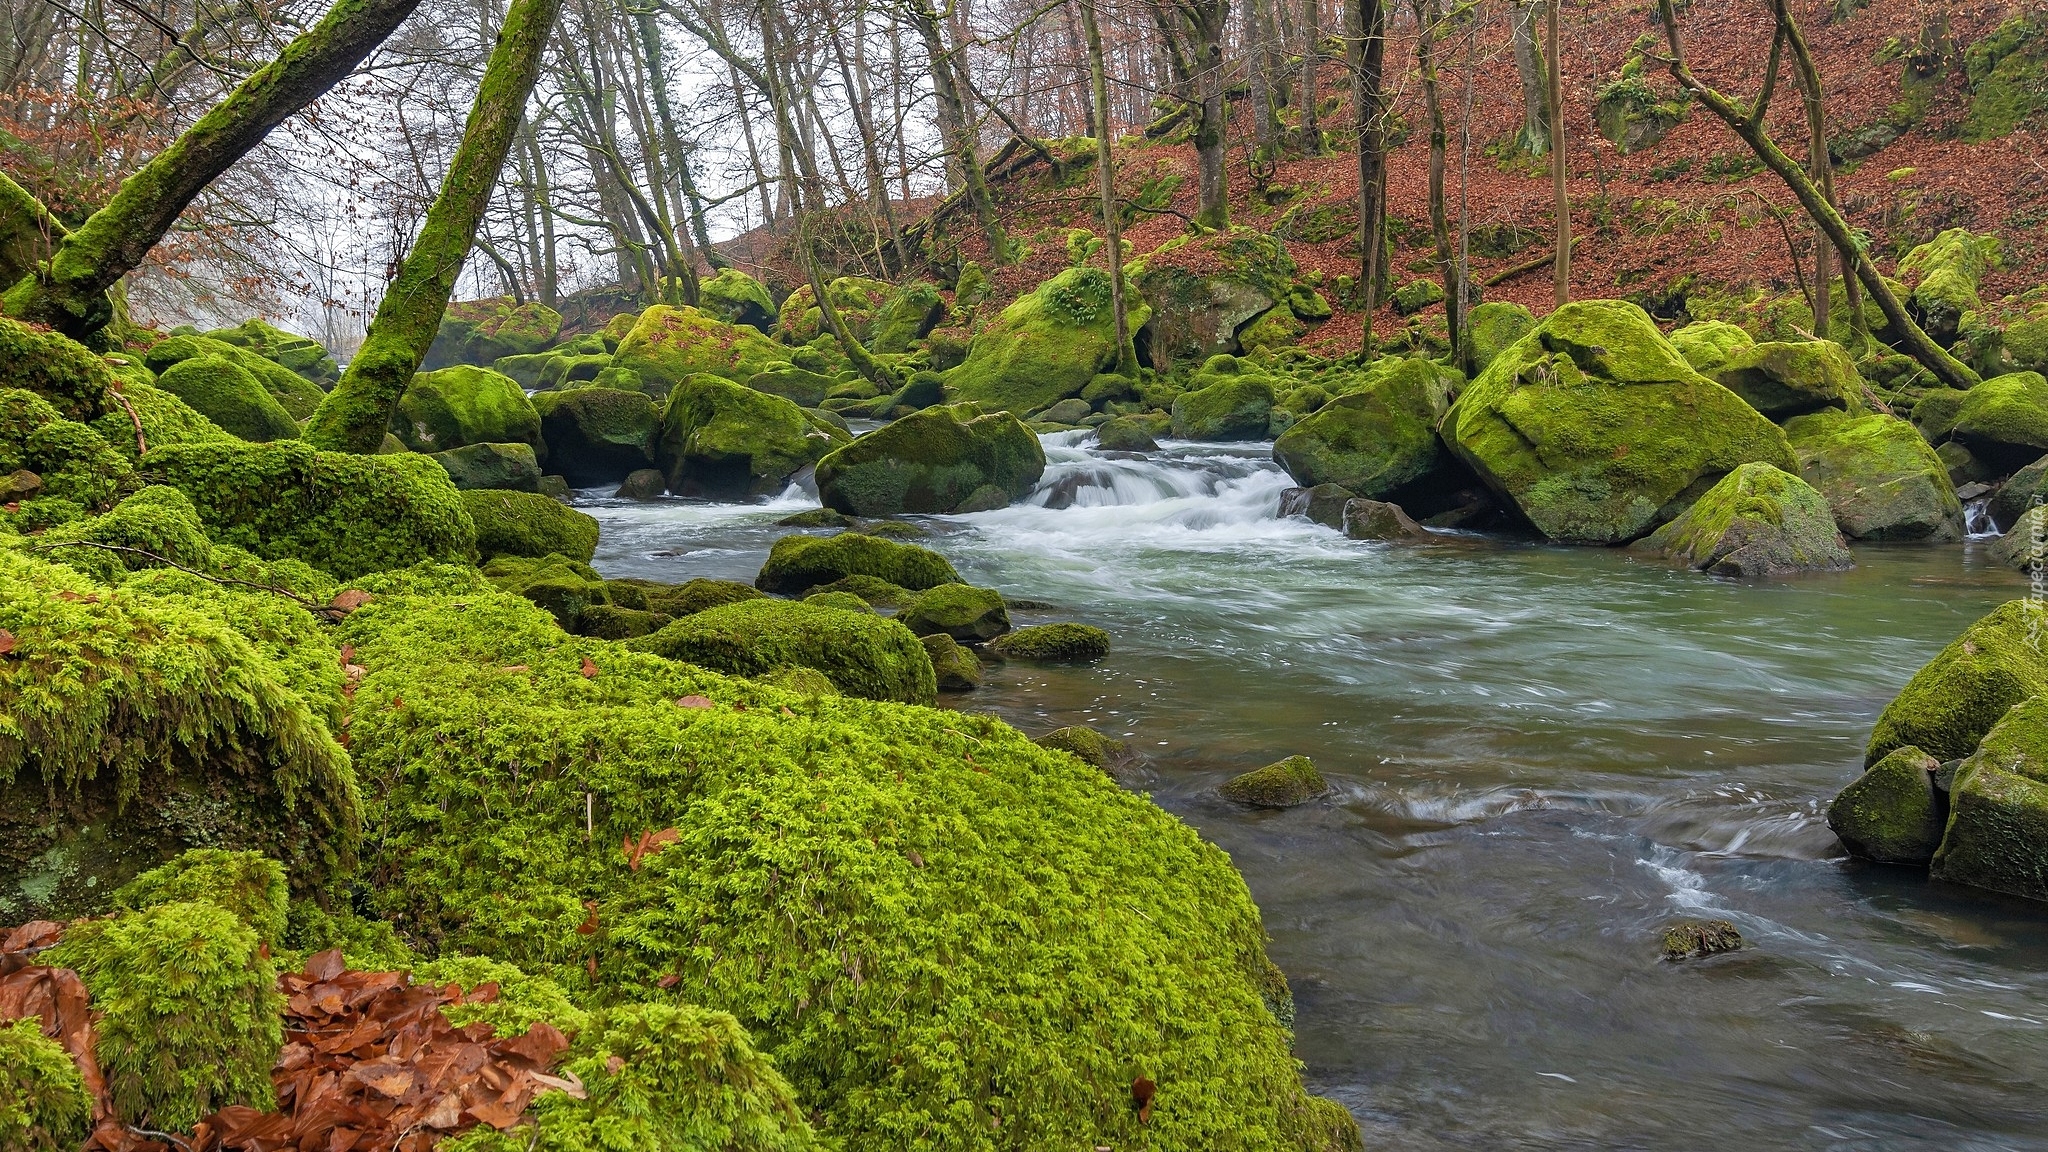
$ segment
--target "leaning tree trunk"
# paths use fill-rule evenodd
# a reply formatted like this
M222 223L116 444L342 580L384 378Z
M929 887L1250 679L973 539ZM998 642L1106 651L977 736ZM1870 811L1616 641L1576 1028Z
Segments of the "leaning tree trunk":
M48 259L67 235L67 230L47 210L37 198L0 171L0 284L13 284L34 271L37 266Z
M203 189L267 136L274 127L341 81L418 6L420 0L339 0L318 25L299 36L121 185L111 200L60 243L48 261L7 289L3 304L8 315L49 325L77 339L92 336L109 322L114 312L106 291L137 266Z
M383 297L363 343L334 390L322 401L309 423L304 438L323 449L369 454L380 448L392 412L432 343L521 120L540 68L543 53L563 0L514 0L490 58L462 140L415 243Z

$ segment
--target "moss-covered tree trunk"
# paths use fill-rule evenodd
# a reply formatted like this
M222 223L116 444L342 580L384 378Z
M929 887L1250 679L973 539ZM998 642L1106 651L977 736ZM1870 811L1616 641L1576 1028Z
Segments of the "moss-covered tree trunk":
M0 172L0 284L12 284L33 272L37 265L48 259L68 233L34 195Z
M1555 246L1553 262L1553 289L1555 306L1561 307L1570 301L1571 218L1568 189L1561 84L1561 50L1559 20L1560 0L1548 0L1546 15L1548 40L1547 51L1547 113L1549 122L1555 227Z
M77 339L91 336L108 323L114 313L106 291L138 265L194 198L212 181L265 138L275 126L337 84L417 7L419 0L339 0L318 25L298 37L120 186L111 200L59 244L51 257L32 273L13 280L3 304L9 315L46 324Z
M542 53L560 10L562 0L515 0L500 31L462 140L415 244L384 295L362 345L333 391L324 399L310 421L305 437L319 448L373 454L382 443L392 411L419 366L434 337L518 129L541 64Z
M1372 319L1384 297L1387 273L1385 254L1386 156L1384 66L1386 21L1385 0L1355 0L1346 7L1349 58L1352 67L1353 107L1359 177L1359 218L1361 253L1360 298L1363 315L1362 351L1370 356L1375 346Z
M1116 196L1113 160L1113 136L1101 34L1096 14L1096 0L1080 0L1079 7L1090 71L1093 126L1096 144L1100 205L1104 221L1107 258L1111 281L1112 308L1118 351L1114 372L1135 379L1139 370L1128 316L1121 233L1121 207Z
M1301 117L1298 128L1298 148L1307 155L1318 156L1324 152L1322 133L1318 121L1320 97L1318 83L1318 70L1321 58L1320 0L1301 0L1304 47L1300 63L1300 81L1302 97Z
M1229 227L1228 183L1226 162L1227 122L1226 83L1221 39L1228 8L1222 0L1212 4L1188 4L1185 19L1194 37L1199 84L1199 113L1193 141L1197 152L1198 206L1195 220L1198 225L1219 230Z

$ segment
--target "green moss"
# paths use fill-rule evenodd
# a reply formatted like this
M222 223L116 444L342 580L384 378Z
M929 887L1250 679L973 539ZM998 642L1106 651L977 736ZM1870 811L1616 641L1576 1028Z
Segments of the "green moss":
M498 1037L520 1036L535 1024L545 1023L573 1036L583 1032L593 1022L590 1014L579 1008L562 986L544 976L526 973L514 965L479 956L449 955L411 965L414 984L431 987L457 986L467 995L486 985L495 986L498 995L486 1003L446 1004L440 1010L457 1028L480 1022L490 1025Z
M942 693L955 693L976 690L980 685L983 671L981 662L972 650L963 646L944 632L921 635L919 640L932 664L937 688Z
M1782 433L1741 399L1691 369L1638 307L1621 301L1584 301L1565 305L1496 359L1457 399L1442 430L1454 452L1548 537L1561 541L1612 544L1640 537L1681 510L1693 497L1745 462L1762 461L1796 472L1796 461Z
M90 421L104 414L111 403L108 392L115 378L105 362L81 345L57 333L34 328L7 317L0 317L0 389L24 389L43 397L65 420Z
M282 998L275 987L277 973L263 952L257 933L227 910L205 901L164 904L104 921L73 924L45 962L77 970L91 993L95 1015L95 1048L116 1117L126 1123L173 1131L189 1130L204 1116L232 1104L266 1110L276 1107L269 1073L283 1044Z
M910 351L913 345L927 336L946 317L946 306L936 287L928 282L916 281L903 286L890 295L871 318L868 339L870 350L878 354L898 354Z
M1745 944L1736 925L1724 919L1682 921L1667 928L1661 940L1661 956L1668 961L1680 961L1740 950Z
M1431 306L1443 302L1445 294L1440 284L1432 280L1418 279L1409 282L1393 292L1391 302L1399 315L1407 316L1418 313Z
M881 281L859 276L842 276L828 282L826 289L843 323L857 339L868 339L871 318L895 290L892 286ZM797 287L780 306L776 333L789 344L803 344L831 334L822 328L822 315L808 283Z
M1004 658L1038 662L1092 662L1106 657L1110 650L1110 638L1107 632L1097 627L1075 623L1053 623L1024 627L1008 633L989 644L989 650Z
M1917 747L1907 746L1887 754L1841 792L1827 809L1827 822L1851 854L1880 862L1925 867L1932 859L1944 836L1945 804L1936 791L1933 775L1940 764Z
M790 400L764 393L715 375L699 374L686 377L669 393L657 448L657 459L666 476L669 491L681 495L737 498L779 493L795 474L852 438L845 431L809 415Z
M233 544L266 559L296 558L343 579L429 560L465 560L475 546L476 528L442 466L420 456L369 456L319 451L300 441L284 441L262 445L216 442L153 447L142 462L147 474L188 494L215 543Z
M68 1152L81 1146L91 1129L92 1100L69 1053L42 1033L40 1017L33 1016L0 1024L0 1147L12 1152Z
M227 911L255 931L260 942L281 946L287 926L288 885L282 864L258 852L196 847L136 877L113 894L113 907L134 912L172 903L207 902Z
M1500 352L1513 345L1538 323L1526 307L1509 302L1486 302L1475 306L1467 317L1468 338L1473 372L1483 371Z
M170 365L158 379L162 390L175 395L226 432L245 440L257 442L296 438L300 429L291 416L250 373L222 357L199 356Z
M1698 320L1671 332L1670 343L1696 371L1711 378L1725 365L1732 354L1753 346L1756 342L1749 333L1735 324L1716 320Z
M207 336L182 335L171 337L152 346L144 356L144 364L161 379L176 365L192 360L210 357L229 361L253 378L270 397L295 421L311 416L324 395L320 387L303 376L248 348Z
M253 352L316 384L331 384L339 378L339 369L325 348L314 340L283 331L258 318L250 318L238 326L210 331L206 336Z
M654 634L628 643L628 647L732 675L757 677L789 664L812 668L828 676L843 694L871 699L930 704L936 692L931 663L915 636L903 625L868 612L760 598L710 609L678 620Z
M148 384L124 380L120 387L120 396L127 401L127 408L115 402L111 411L95 420L90 425L116 450L133 461L137 456L136 423L141 423L143 442L150 447L229 439L229 434L178 397ZM127 409L134 410L132 419Z
M1096 375L1114 364L1117 350L1108 274L1093 268L1070 268L1017 299L973 338L964 361L946 376L946 385L955 398L1019 414L1038 411L1064 398L1078 395ZM1149 309L1139 300L1128 301L1128 324L1134 333L1149 317Z
M656 306L641 315L614 355L614 365L639 373L644 389L655 396L665 396L668 390L693 374L706 373L741 382L775 364L789 360L789 350L760 334L756 329L723 323L693 308Z
M830 678L817 670L797 665L786 665L759 676L750 678L759 683L775 687L802 697L813 699L823 696L836 696L841 694Z
M1642 551L1660 554L1715 575L1746 577L1790 575L1801 572L1844 569L1854 565L1837 529L1825 497L1800 478L1765 462L1752 462L1736 468L1686 510L1635 545Z
M837 448L818 462L817 483L824 505L854 516L882 516L906 513L947 513L1007 505L1030 492L1043 474L1046 457L1035 435L1009 411L977 416L970 405L925 408Z
M550 469L564 476L573 487L589 487L617 481L636 470L654 465L656 443L662 416L648 395L635 391L593 387L563 392L544 393L532 398Z
M1800 462L1802 477L1825 496L1838 526L1851 539L1955 541L1963 537L1963 509L1943 464L1914 426L1894 416L1878 413L1856 416L1837 411L1826 411L1786 421L1785 432Z
M212 546L199 521L191 501L176 489L152 485L125 499L107 514L50 529L34 546L49 557L106 583L117 583L127 572L155 566L158 561L132 552L113 552L83 545L96 544L140 550L187 567L208 570Z
M1977 235L1962 227L1943 231L1933 240L1916 247L1898 262L1898 277L1912 289L1908 301L1918 321L1936 341L1945 345L1957 338L1964 316L1983 307L1977 291L1985 275L1999 266L2001 243L1994 234Z
M1095 431L1098 447L1105 451L1116 451L1148 453L1159 451L1159 446L1147 426L1127 417L1117 417L1098 425Z
M599 374L611 367L611 353L573 353L564 351L551 354L543 364L535 386L542 389L571 389L594 381Z
M2048 453L2048 379L2035 372L2018 372L1985 381L1963 393L1955 408L1949 435L2000 472L2012 471ZM1923 433L1931 424L1922 423ZM1916 417L1922 408L1916 404Z
M585 612L608 603L609 593L604 579L585 563L557 553L539 557L500 555L486 562L481 571L494 587L529 600L549 612L565 630L579 630Z
M830 607L848 611L872 613L873 608L857 596L846 592L832 591L830 592L814 592L804 597L804 603L822 607Z
M798 534L778 538L754 583L761 591L792 596L854 576L872 577L911 591L922 591L943 584L961 582L957 573L941 555L915 545L900 544L867 535L849 532L829 537L817 537ZM838 586L855 593L872 604L882 602L862 594L861 588Z
M1867 746L1865 764L1873 764L1896 749L1913 744L1943 762L1971 755L1986 732L2017 702L2048 692L2048 660L2033 641L2043 623L2040 611L2024 600L2013 600L1981 618L1918 672L1880 715Z
M1844 348L1827 340L1792 342L1768 342L1726 349L1716 370L1701 372L1718 382L1769 418L1779 420L1827 408L1858 412L1864 411L1863 385L1850 355Z
M449 303L422 366L431 370L455 364L485 365L507 356L538 353L547 348L558 336L564 320L556 310L536 301L518 305L510 296Z
M900 609L914 602L921 593L906 589L884 579L856 573L817 587L819 591L846 592L859 597L864 603L877 608Z
M537 446L542 444L539 415L518 384L509 377L488 369L464 365L416 374L394 409L389 429L410 449L420 452L437 452L469 444L519 442Z
M1233 778L1218 788L1218 792L1226 799L1256 807L1281 808L1297 806L1327 794L1329 786L1308 757L1296 755Z
M748 584L735 581L697 577L681 585L665 585L642 581L619 580L609 581L607 585L614 603L680 617L732 603L761 598L763 593Z
M1972 95L1963 130L1965 138L1977 142L2009 136L2033 116L2048 109L2048 19L2037 12L2009 20L1991 34L1970 45L1964 54L1964 64Z
M751 326L762 332L770 331L778 316L778 309L767 289L759 280L736 268L728 267L700 283L700 311L726 324ZM622 341L627 332L621 331L617 334Z
M1178 438L1213 441L1257 440L1267 437L1276 396L1273 379L1262 374L1241 372L1233 356L1216 356L1191 381L1191 389L1175 398L1172 404L1172 435Z
M1234 228L1224 231L1176 237L1129 265L1129 279L1136 295L1151 310L1147 320L1133 319L1132 330L1144 327L1150 362L1164 372L1180 362L1239 351L1238 333L1265 312L1289 298L1296 268L1284 245L1271 236L1250 229Z
M1010 630L1010 623L1003 597L998 591L961 584L942 584L923 593L899 612L896 619L917 635L944 634L959 642L978 643L989 641Z
M399 937L390 922L365 917L345 907L323 907L311 899L302 898L290 902L284 947L280 952L280 969L297 968L306 956L331 949L340 949L348 967L364 971L389 971L411 969L420 961L416 953Z
M476 552L485 559L498 556L543 557L556 553L587 563L594 555L600 527L593 516L567 507L551 497L528 493L493 491L470 491L461 493L461 501L475 525Z
M1382 360L1365 385L1339 395L1298 421L1274 441L1273 456L1304 488L1335 483L1353 495L1405 503L1416 485L1430 486L1437 472L1457 466L1435 431L1447 412L1460 381L1456 375L1422 359Z
M510 490L530 493L540 491L542 486L542 472L533 448L524 442L509 443L477 443L427 455L445 470L454 486L462 490Z
M1932 874L1941 879L2039 900L2048 900L2048 701L2037 697L2017 704L1986 732L1977 750L1956 769L1946 833L1932 861Z
M1106 736L1091 727L1077 725L1060 728L1035 739L1034 743L1044 748L1067 753L1093 767L1107 771L1120 767L1131 755L1128 745L1123 741Z

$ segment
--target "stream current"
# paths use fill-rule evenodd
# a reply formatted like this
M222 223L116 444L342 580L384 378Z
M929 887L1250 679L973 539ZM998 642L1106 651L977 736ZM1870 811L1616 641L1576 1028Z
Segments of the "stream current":
M1423 547L1367 543L1274 511L1289 481L1263 444L1167 444L1150 456L1099 454L1073 432L1045 437L1049 469L1032 497L994 513L916 519L966 579L1025 602L1014 623L1078 619L1110 630L1115 652L1095 667L991 666L983 689L945 702L998 715L1031 734L1080 722L1127 740L1145 757L1136 785L1229 853L1249 883L1297 1000L1297 1050L1313 1088L1349 1104L1373 1148L2048 1149L2048 914L2034 907L1847 860L1823 820L1829 798L1857 774L1872 720L1910 675L1978 617L2026 588L1981 547L1857 547L1854 571L1765 584L1717 580L1615 552L1454 535ZM796 488L762 504L578 499L604 526L595 565L609 577L753 579L786 516L816 503ZM1227 777L1294 753L1310 754L1336 790L1324 803L1252 813L1213 796ZM1688 916L1731 919L1751 944L1742 952L1680 965L1658 959L1661 927Z

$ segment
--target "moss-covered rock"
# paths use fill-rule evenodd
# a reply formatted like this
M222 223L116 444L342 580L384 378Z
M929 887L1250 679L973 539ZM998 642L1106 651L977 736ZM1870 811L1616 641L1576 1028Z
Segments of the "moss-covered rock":
M1108 275L1096 268L1071 268L1017 299L975 336L962 363L946 375L946 385L955 398L1022 415L1042 409L1062 399L1080 394L1093 378L1116 361L1117 349ZM1129 322L1134 331L1146 321L1150 311L1138 300L1130 301Z
M1764 462L1751 462L1728 474L1686 511L1634 545L1640 551L1661 555L1710 574L1743 577L1763 577L1846 569L1854 563L1841 538L1825 497L1798 477Z
M919 636L932 665L938 691L953 693L971 691L980 687L983 671L980 661L973 651L961 645L943 631Z
M1362 540L1397 541L1427 540L1430 535L1429 531L1413 519L1400 505L1386 501L1358 498L1345 501L1341 510L1340 528L1347 538Z
M1510 302L1492 301L1476 305L1467 316L1468 340L1473 372L1482 372L1499 353L1517 342L1538 323L1527 307Z
M499 555L488 560L481 570L483 576L498 589L522 597L547 611L564 630L589 634L583 623L587 612L610 604L608 583L588 563L557 552L541 556Z
M169 903L99 921L74 922L44 962L77 970L92 995L96 1056L105 1078L114 1118L128 1124L173 1131L189 1131L201 1118L232 1104L268 1111L277 1104L269 1075L283 1045L283 998L276 988L277 973L256 931L225 909L204 901Z
M656 454L670 491L680 495L734 498L779 493L796 474L852 438L831 424L811 416L792 402L713 375L700 374L686 377L669 393Z
M988 650L1005 659L1052 663L1089 663L1105 658L1110 653L1110 636L1105 630L1090 625L1065 622L1029 626L1009 632L989 644Z
M116 379L106 362L83 346L59 334L32 327L0 315L0 389L22 389L37 394L66 419L86 423L106 413L112 402L109 391Z
M259 445L230 442L181 444L152 449L142 460L146 472L188 494L214 542L235 545L266 559L297 558L343 579L427 561L466 561L475 546L476 528L443 467L420 456L366 456L318 451L298 440Z
M205 332L206 337L249 350L289 370L311 382L329 387L339 379L339 368L324 346L312 339L284 331L258 318L250 318L237 326Z
M1638 74L1628 74L1602 86L1596 94L1593 118L1600 133L1624 155L1654 146L1686 119L1689 112L1689 96L1668 99L1651 86Z
M871 351L880 354L905 354L946 318L947 308L935 285L922 281L913 281L894 291L872 316L869 323L868 341Z
M1963 56L1964 69L1971 91L1970 107L1963 124L1963 136L1976 142L2006 137L2048 108L2048 14L2023 11L1968 47Z
M1235 356L1221 355L1212 357L1190 381L1190 390L1179 394L1172 403L1172 436L1185 439L1224 441L1264 439L1268 434L1277 397L1273 379L1261 373L1247 370Z
M1932 874L1938 878L2038 900L2048 900L2048 698L2035 697L2016 705L1985 734L1976 752L1957 767L1950 795L1946 833L1932 861Z
M902 544L859 533L847 532L825 538L798 534L778 538L754 583L761 592L796 596L853 577L870 577L902 589L919 592L944 584L962 582L952 566L941 555L916 545ZM859 586L845 587L873 605L882 602L863 593Z
M598 387L539 394L531 401L538 417L541 439L546 446L548 466L575 487L588 487L617 482L636 471L655 464L655 444L661 425L661 412L645 393Z
M2041 610L2025 600L2012 600L1980 619L1914 675L1878 718L1866 750L1866 766L1902 747L1916 746L1943 763L1972 754L1987 731L2016 703L2048 692L2048 659L2032 640L2048 622Z
M304 419L312 414L325 395L319 385L251 348L209 336L179 335L156 343L144 355L142 364L160 380L178 364L197 359L212 358L229 361L255 379L277 404L295 421Z
M1309 757L1297 755L1235 777L1220 786L1218 791L1224 798L1247 805L1266 808L1287 808L1310 802L1327 794L1330 788Z
M1447 412L1461 380L1456 374L1419 358L1382 361L1365 384L1339 395L1293 425L1274 442L1273 457L1304 487L1334 484L1349 490L1352 496L1403 502L1435 503L1434 496L1470 484L1472 478L1443 445L1436 430Z
M1407 316L1421 312L1431 306L1443 302L1446 297L1443 288L1435 281L1424 279L1415 279L1397 289L1392 293L1390 301L1398 315Z
M977 415L971 406L935 406L902 418L839 447L818 462L817 479L820 497L826 506L854 516L884 516L905 513L948 513L1004 506L1031 492L1044 471L1045 454L1035 435L1008 411Z
M552 308L538 302L517 303L509 296L450 303L421 367L431 370L459 364L488 365L505 356L540 353L559 337L564 318Z
M1957 339L1964 316L1983 307L1978 290L1985 275L1999 266L2001 245L1997 236L1972 234L1966 227L1944 230L1933 240L1915 247L1898 263L1899 278L1912 290L1907 301L1917 320L1933 339L1945 346Z
M221 357L199 356L170 365L158 379L159 388L177 397L225 431L246 441L259 442L297 438L300 430L298 424L257 379L236 364Z
M1663 934L1660 948L1663 960L1675 962L1742 950L1745 941L1734 924L1724 919L1681 921L1668 927Z
M598 376L612 367L611 353L576 353L563 351L549 355L542 364L534 386L542 390L573 389L580 385L593 383Z
M1147 453L1159 451L1159 447L1148 426L1127 417L1115 417L1097 426L1095 431L1098 447L1105 451L1114 451Z
M754 390L785 398L805 409L817 408L839 383L834 378L786 364L773 366L765 371L756 373L745 381L746 385Z
M852 574L817 587L822 591L847 592L859 597L863 602L876 609L900 609L914 602L921 593L900 586L888 580L866 574Z
M37 478L41 498L65 501L81 513L111 506L134 482L132 458L115 449L92 427L61 418L57 410L38 393L20 389L0 390L0 473L13 474L26 470Z
M1498 358L1458 397L1446 421L1443 434L1455 453L1545 536L1567 542L1611 544L1634 540L1671 518L1718 480L1744 463L1761 461L1790 472L1799 467L1782 432L1733 393L1691 370L1640 308L1622 301L1583 301L1561 307Z
M525 492L539 492L542 473L533 448L527 443L478 443L428 455L446 470L456 488L466 490L483 490L498 489Z
M138 459L143 446L158 447L174 444L229 440L230 435L179 398L154 386L136 381L123 381L119 388L120 396L127 404L115 404L113 410L93 421L90 426L117 451L131 460ZM136 428L140 424L140 445Z
M1964 392L1955 406L1949 435L1999 472L2010 472L2048 453L2048 379L2037 373L2023 371L1985 381ZM1918 416L1926 398L1914 409Z
M1802 477L1825 496L1839 528L1851 539L1957 541L1963 536L1963 510L1946 470L1932 448L1908 422L1887 414L1852 415L1842 411L1824 411L1786 421L1785 432L1800 462Z
M1934 777L1941 764L1916 747L1906 746L1887 754L1837 795L1827 810L1827 823L1851 854L1878 862L1926 867L1933 858L1944 833L1947 803L1937 790Z
M728 267L700 283L699 310L713 318L730 325L747 325L765 334L773 329L779 311L768 290L759 280L736 268ZM626 333L620 332L621 341Z
M475 526L475 550L484 560L495 556L544 557L557 553L586 563L593 557L600 529L596 518L566 506L551 497L530 493L502 491L463 491L460 498Z
M470 444L521 442L538 447L542 445L540 420L533 404L514 380L490 369L461 365L415 375L394 409L389 430L414 452L433 453Z
M1297 270L1283 243L1271 236L1245 227L1226 231L1176 237L1130 265L1130 285L1149 310L1149 317L1132 319L1132 331L1141 331L1151 363L1165 372L1181 361L1204 361L1213 356L1240 352L1239 332L1287 298Z
M918 638L901 624L864 611L762 598L714 608L680 619L649 636L628 643L628 647L732 675L757 676L787 665L809 667L826 675L845 695L910 703L932 703L936 690L932 664Z
M732 603L761 598L764 594L750 585L736 581L697 577L681 585L669 585L637 580L615 580L607 582L613 602L626 607L641 608L678 618Z
M1126 742L1105 735L1093 728L1083 725L1075 725L1057 729L1033 740L1041 747L1066 753L1093 767L1113 773L1124 767L1133 757Z
M642 313L614 355L613 365L639 373L643 390L660 399L689 376L705 372L739 383L790 358L789 349L768 339L753 327L727 324L694 308L655 306Z
M1863 410L1862 382L1847 350L1830 341L1773 342L1728 349L1715 371L1703 373L1730 390L1766 416L1778 421L1827 408L1859 412Z
M973 587L965 584L942 584L921 594L898 613L896 619L919 636L941 633L963 643L985 643L1010 630L1010 623L1004 599L997 590Z
M861 276L841 276L830 281L825 287L842 323L856 339L867 340L873 316L896 289L884 282ZM822 315L810 286L803 283L785 298L779 310L776 334L789 344L805 344L823 335L829 338L832 334L823 326Z
M0 1147L13 1152L68 1152L83 1145L92 1125L92 1101L74 1061L64 1048L43 1034L40 1017L28 1017L0 1024Z
M105 583L118 583L129 572L157 566L160 561L207 571L213 546L190 499L177 488L150 485L125 498L108 513L48 528L34 544L34 550Z
M172 903L203 902L222 908L255 931L260 942L275 946L283 944L287 927L289 889L282 864L260 852L196 847L142 874L113 893L113 907L134 912Z
M1713 379L1734 354L1753 347L1756 342L1750 333L1736 324L1715 320L1697 320L1673 331L1668 338L1674 349L1699 373Z

